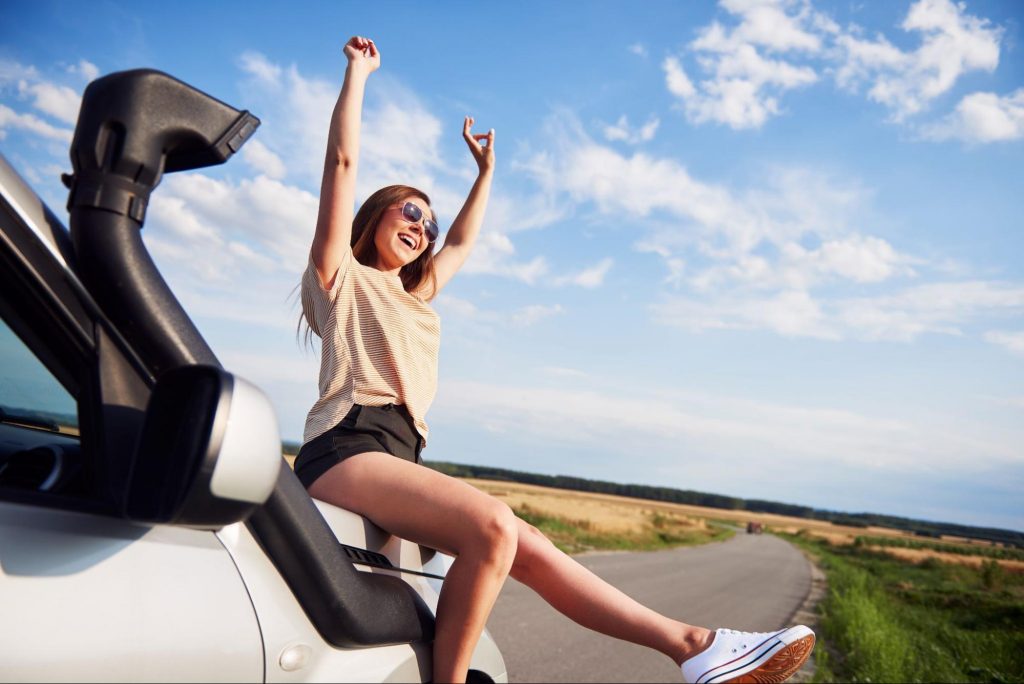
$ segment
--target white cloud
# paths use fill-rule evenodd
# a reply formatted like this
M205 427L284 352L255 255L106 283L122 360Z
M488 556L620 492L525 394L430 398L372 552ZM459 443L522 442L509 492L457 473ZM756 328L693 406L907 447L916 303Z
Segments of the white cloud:
M278 155L273 152L258 140L250 140L242 149L242 157L254 170L270 178L280 180L287 174L284 163Z
M702 298L690 296L667 296L651 310L659 322L696 332L715 329L768 330L784 336L837 340L846 339L910 342L925 334L963 335L967 326L995 317L1020 316L1024 311L1024 286L986 281L932 283L906 288L891 294L863 297L814 298L806 291L794 290L767 297L752 296L739 292Z
M737 208L729 192L722 188L700 182L693 178L683 166L672 160L636 153L628 157L583 137L571 142L567 140L563 151L554 162L559 189L569 193L576 201L592 201L605 213L624 211L635 217L645 217L655 210L666 210L675 215L732 234L737 241L743 241L745 235L756 231L757 219Z
M993 330L985 333L984 337L986 341L1003 347L1012 353L1017 355L1024 356L1024 331L1001 331ZM1024 400L1020 405L1024 406Z
M282 71L281 67L271 62L263 55L257 52L251 51L247 51L240 56L238 60L238 65L241 70L249 74L264 84L275 87L280 85Z
M858 37L859 30L855 29L837 38L837 44L843 54L843 61L836 73L837 82L843 87L854 89L862 82L870 83L867 96L889 108L895 121L903 121L927 108L931 101L950 90L961 76L972 71L994 71L998 64L1002 29L991 26L989 21L966 13L966 5L948 0L918 0L909 10L901 26L904 31L920 33L922 44L913 52L904 52L895 47L883 36L868 41Z
M812 9L809 2L798 2L791 0L722 0L721 6L741 19L741 23L731 32L727 31L716 21L703 31L693 44L696 49L718 52L729 52L744 44L757 45L773 52L802 51L810 53L818 52L822 46L819 36L807 29L815 27L817 13Z
M851 335L871 340L878 339L909 341L924 333L962 335L967 325L989 317L1020 316L1024 311L1024 285L987 281L961 281L957 282L934 282L913 287L891 294L868 298L852 298L839 301L836 307L839 321L849 329Z
M806 337L829 340L841 339L839 333L827 319L820 306L805 290L787 290L770 297L752 297L720 296L709 298L697 298L690 296L675 296L665 297L662 302L651 307L655 320L660 323L694 332L725 329L748 330L767 330L786 337Z
M362 131L359 184L365 196L377 188L397 182L419 187L431 195L436 204L443 195L443 204L451 207L452 217L461 203L461 193L455 192L451 184L438 181L438 174L457 174L456 170L445 166L439 149L443 129L441 121L428 110L410 90L389 84L387 99L375 99L365 115Z
M832 74L838 87L855 93L864 87L868 98L887 107L893 122L904 122L926 110L932 101L950 91L962 76L975 71L992 72L998 66L1003 29L992 25L989 20L969 14L965 4L946 0L918 0L910 6L899 28L920 40L915 49L903 50L881 33L869 38L857 24L842 28L805 0L721 0L720 4L736 21L728 26L717 20L702 28L686 49L705 78L692 81L678 56L670 56L661 63L668 91L678 98L687 119L693 124L720 123L735 129L759 128L783 111L781 97L790 90L815 84L820 71ZM924 128L926 139L961 138L975 143L1020 138L1019 102L980 92L963 100L955 113L938 125Z
M213 179L198 172L168 175L152 198L143 237L163 276L214 346L226 322L239 323L266 336L267 345L273 339L288 341L294 335L300 311L294 297L307 257L315 223L317 200L311 194L262 175L237 181ZM267 381L270 375L245 373L256 382ZM227 349L238 353L238 339L228 339ZM263 345L252 338L247 344Z
M635 250L642 253L654 253L661 257L669 271L664 281L668 285L678 288L684 284L684 280L687 270L686 260L678 256L671 250L656 239L646 238L637 242L634 246Z
M154 193L148 217L147 238L155 241L155 248L166 258L174 261L176 267L208 282L221 282L241 278L258 289L258 282L249 279L254 273L278 272L292 274L296 281L305 266L316 218L317 199L307 192L261 175L236 182L215 180L198 173L171 175L161 184L160 192Z
M935 140L957 139L970 143L988 143L1015 140L1024 137L1024 88L1020 88L1004 98L992 92L978 92L965 96L958 104L955 111L939 122L923 128L924 138Z
M338 86L322 81L303 77L294 66L286 69L271 63L258 53L247 53L241 58L240 67L253 78L246 85L249 109L259 112L262 123L257 135L269 149L290 151L283 159L287 172L302 180L311 188L318 188L322 176L328 129L332 111L338 95Z
M9 60L0 60L0 87L14 87L20 100L31 99L31 106L39 112L67 124L74 125L77 121L81 97L79 92L69 87L43 79L36 67ZM4 105L0 105L0 138L5 134L5 128L22 130L48 139L66 143L72 139L72 131L54 125L32 113L18 112ZM83 60L80 64L89 64Z
M33 66L29 65L27 66L12 60L0 59L0 86L12 84L17 84L23 81L33 81L39 79L39 71Z
M796 260L806 259L811 261L815 269L825 273L833 273L859 283L879 282L887 279L893 275L902 260L889 243L882 239L874 237L854 236L848 239L828 241L818 249L811 251L803 250L796 245L789 246L796 253L791 255Z
M634 43L628 47L629 51L633 54L645 58L648 56L648 51L646 46L642 43Z
M0 86L15 86L20 99L31 98L33 107L39 111L71 125L76 122L81 98L78 91L69 87L43 79L36 67L9 60L0 60ZM69 67L67 71L73 73L89 66L95 67L83 59L78 66Z
M596 288L602 285L605 277L613 264L613 259L609 258L605 258L593 266L575 274L559 277L554 280L554 284L559 286L571 284L590 289Z
M912 57L891 44L885 36L880 34L872 41L859 38L860 32L859 27L853 27L850 32L844 33L836 37L836 43L844 57L844 61L834 73L836 81L841 88L855 92L862 82L868 80L874 71L890 71L897 72L909 70L912 63Z
M73 137L73 130L60 128L46 122L32 114L21 114L0 103L0 138L4 135L7 128L23 130L48 139L69 144Z
M82 58L77 64L71 65L67 68L68 73L75 74L79 76L87 83L96 79L100 74L99 69L96 65Z
M495 328L525 328L536 324L544 320L564 313L564 308L558 304L534 304L523 306L513 310L485 309L468 300L444 292L437 299L435 303L438 310L446 321L453 321L459 324L476 324L472 329L479 336L492 334Z
M496 231L484 231L479 236L473 250L463 268L464 273L497 275L511 278L527 284L535 284L548 270L548 264L542 255L527 261L514 261L516 249L507 235Z
M679 248L700 245L705 254L725 259L747 254L765 242L780 246L808 235L826 237L849 235L847 217L863 199L864 191L853 183L835 184L824 174L798 169L772 169L766 175L769 185L739 194L722 185L707 183L693 177L685 167L674 160L641 153L626 156L589 138L571 115L561 110L552 120L550 147L521 168L539 171L534 177L547 193L566 193L578 203L593 202L603 214L625 214L632 218L647 218L657 211L672 227L653 231L641 241L646 248L667 257L678 254Z
M785 242L778 245L778 254L772 259L754 254L741 254L729 262L702 270L694 274L691 283L696 290L707 292L723 287L737 284L756 289L807 289L823 284L847 281L854 283L879 283L899 275L911 276L915 273L911 265L919 261L898 253L885 239L854 234L840 238L825 240L817 249L808 249L795 242Z
M556 200L552 193L542 191L529 193L525 196L518 196L507 193L500 186L493 189L485 218L485 229L492 226L495 231L506 234L543 228L564 218L568 211L564 203Z
M795 53L798 58L818 54L822 49L822 42L817 33L826 22L806 3L765 0L756 2L724 0L721 4L730 13L739 17L740 23L730 29L716 21L701 30L688 49L697 54L697 62L709 77L693 85L678 58L669 56L662 64L668 90L682 101L682 107L689 122L697 124L711 122L725 124L734 129L759 128L771 117L782 112L777 96L789 90L817 82L818 76L812 67L783 59L768 59L762 53L782 54Z
M33 107L63 122L73 125L76 123L80 107L81 97L79 93L69 87L56 85L48 82L41 82L30 84L22 82L19 86L19 90L30 95L34 98Z
M511 321L515 326L522 327L526 327L531 326L545 319L564 313L563 307L557 304L551 305L542 305L538 304L523 307L512 314Z
M660 124L660 120L656 117L652 117L642 126L638 129L634 130L630 126L626 115L622 115L614 125L607 125L603 127L603 133L606 139L610 141L624 141L632 144L636 144L649 141L653 139Z
M678 59L674 57L668 57L662 62L662 67L666 75L666 85L670 93L682 99L688 99L692 97L696 94L696 90Z
M466 319L474 319L480 317L480 309L473 303L468 300L457 297L443 291L434 301L434 305L440 310L446 314L450 314L459 318Z

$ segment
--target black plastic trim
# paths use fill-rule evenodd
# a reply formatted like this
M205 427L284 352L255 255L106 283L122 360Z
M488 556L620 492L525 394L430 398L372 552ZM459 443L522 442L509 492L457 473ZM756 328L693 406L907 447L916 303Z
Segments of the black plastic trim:
M397 567L383 554L351 546L343 543L339 545L352 562L358 565L383 569L409 574L441 580L444 580L443 576L430 573Z
M357 570L303 487L284 459L276 486L269 500L249 518L247 524L289 586L313 624L326 641L337 647L356 648L410 642L433 641L434 617L419 595L401 579L389 575L361 572Z

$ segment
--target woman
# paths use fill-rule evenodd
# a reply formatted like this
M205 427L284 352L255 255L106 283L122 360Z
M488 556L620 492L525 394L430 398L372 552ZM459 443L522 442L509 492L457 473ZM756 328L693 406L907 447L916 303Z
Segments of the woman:
M464 121L463 136L479 168L479 175L437 254L432 251L439 231L427 195L407 186L390 186L372 194L353 217L364 83L380 65L380 53L372 40L354 36L343 49L348 61L343 87L332 115L316 230L302 286L303 313L311 329L323 339L319 399L310 411L295 471L312 496L363 515L392 534L455 556L438 601L433 657L434 682L465 682L469 660L504 581L509 574L532 588L558 610L588 628L658 650L674 660L688 681L725 681L745 674L780 682L795 671L813 648L814 636L805 626L758 634L710 630L669 619L635 602L557 549L538 530L517 518L506 504L462 482L421 466L419 456L428 434L424 416L436 390L439 321L429 303L466 261L480 229L494 173L494 132L473 135L471 116Z

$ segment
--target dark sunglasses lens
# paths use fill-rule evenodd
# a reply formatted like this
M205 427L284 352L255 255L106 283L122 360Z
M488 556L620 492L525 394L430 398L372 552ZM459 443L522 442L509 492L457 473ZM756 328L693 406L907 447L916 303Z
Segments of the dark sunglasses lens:
M402 209L403 216L408 220L414 222L419 221L422 216L422 211L418 206L410 202L406 202Z
M434 221L427 219L424 223L424 229L429 241L432 242L436 241L439 234L439 227Z

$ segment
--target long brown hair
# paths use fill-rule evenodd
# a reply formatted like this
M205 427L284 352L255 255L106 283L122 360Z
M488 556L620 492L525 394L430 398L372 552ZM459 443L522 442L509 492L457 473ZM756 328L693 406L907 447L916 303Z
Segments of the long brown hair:
M430 207L430 200L426 193L410 186L402 185L391 185L378 190L368 197L359 208L353 220L350 245L355 259L362 265L376 267L378 254L375 243L376 232L384 213L393 205L400 201L413 197L421 198ZM399 273L404 289L411 293L416 293L429 301L437 291L437 283L433 252L435 244L431 243L417 259L403 267ZM311 344L313 332L305 316L305 312L301 310L296 331L297 337L304 336L307 346ZM302 335L302 322L306 322L305 335ZM436 223L436 214L431 207L431 213Z

